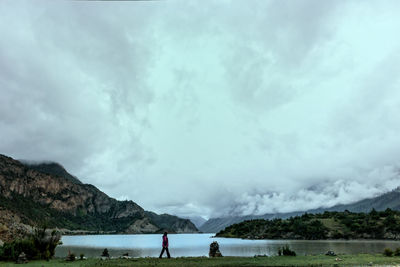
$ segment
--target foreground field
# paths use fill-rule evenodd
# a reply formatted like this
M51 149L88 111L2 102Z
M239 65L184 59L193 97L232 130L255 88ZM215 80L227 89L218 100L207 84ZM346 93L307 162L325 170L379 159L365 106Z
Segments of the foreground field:
M90 259L82 261L78 260L74 262L67 262L62 259L54 259L48 262L44 261L34 261L22 266L51 267L64 266L68 266L72 267L77 266L139 266L211 266L371 266L382 265L386 266L395 265L400 266L400 257L387 257L378 254L374 255L368 254L359 254L357 255L350 255L328 256L323 255L309 256L300 256L292 257L288 256L258 257L229 257L217 258L195 257L190 257L166 259L150 258L126 259L114 259L110 260ZM13 263L0 262L0 266L21 266Z

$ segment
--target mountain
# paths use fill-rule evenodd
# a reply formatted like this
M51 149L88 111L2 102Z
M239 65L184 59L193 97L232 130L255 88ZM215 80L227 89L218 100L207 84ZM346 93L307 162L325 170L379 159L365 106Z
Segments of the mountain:
M66 172L60 164L41 164L33 166L29 164L25 165L19 161L0 154L0 239L7 240L24 235L31 227L45 223L48 227L65 229L69 231L77 230L81 231L123 233L155 233L164 231L175 232L198 232L197 228L189 220L166 214L160 215L146 211L133 201L119 201L106 195L94 186L89 184L83 184L75 177Z
M258 215L238 216L227 217L219 218L211 218L198 229L203 232L216 233L224 229L228 226L248 220L261 219L273 219L277 218L286 219L294 216L298 216L303 214L307 212L308 213L316 214L325 212L326 211L343 211L347 210L353 212L365 212L365 213L369 212L373 209L380 211L384 210L388 208L395 210L400 210L400 187L392 191L381 195L377 197L365 199L354 203L343 205L338 205L328 208L321 208L304 211L293 212L289 213L282 213Z
M337 205L330 208L320 209L311 210L312 213L320 213L326 211L343 211L348 210L352 212L369 212L373 209L380 211L384 210L388 208L395 210L400 210L400 188L397 188L389 192L381 195L377 197L365 199L354 203L343 205Z
M207 220L200 216L185 216L181 217L184 218L188 219L199 229Z
M163 229L170 229L169 231L175 232L178 233L183 233L194 232L191 230L194 224L188 219L179 219L179 217L167 214L163 214L159 215L153 212L145 211L146 214L151 220L153 222Z
M65 170L63 166L55 162L36 163L32 163L27 161L21 161L21 163L34 170L47 174L53 175L60 176L74 183L78 184L82 184L82 182L76 177L70 174Z

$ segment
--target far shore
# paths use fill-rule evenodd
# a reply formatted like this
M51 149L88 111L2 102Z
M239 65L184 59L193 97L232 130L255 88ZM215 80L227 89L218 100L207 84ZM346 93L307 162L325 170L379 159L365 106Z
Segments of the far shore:
M160 235L163 233L124 233L112 231L97 231L77 230L71 230L61 229L57 229L61 234L63 236L68 236L87 235ZM178 233L173 232L169 232L169 234L209 234L207 233L199 232ZM210 234L216 234L214 233L209 233Z

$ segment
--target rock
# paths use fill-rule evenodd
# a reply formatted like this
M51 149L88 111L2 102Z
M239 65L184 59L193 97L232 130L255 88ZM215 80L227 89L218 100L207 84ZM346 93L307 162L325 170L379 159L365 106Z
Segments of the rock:
M125 253L119 258L124 259L131 259L131 257L129 257L129 253Z
M335 256L337 255L333 252L335 251L327 251L325 254L325 255L330 256Z
M105 248L102 253L101 257L109 258L110 256L107 248Z
M219 244L215 241L210 244L209 257L222 257L222 255L220 251L219 250Z
M26 254L23 252L22 251L18 257L17 262L17 264L21 264L29 262L28 261L26 257Z

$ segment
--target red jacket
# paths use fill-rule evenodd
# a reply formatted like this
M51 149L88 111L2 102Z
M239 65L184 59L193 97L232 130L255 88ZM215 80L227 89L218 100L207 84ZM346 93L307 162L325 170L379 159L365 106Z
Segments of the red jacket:
M163 239L162 246L167 248L168 246L168 237L167 236L163 236Z

